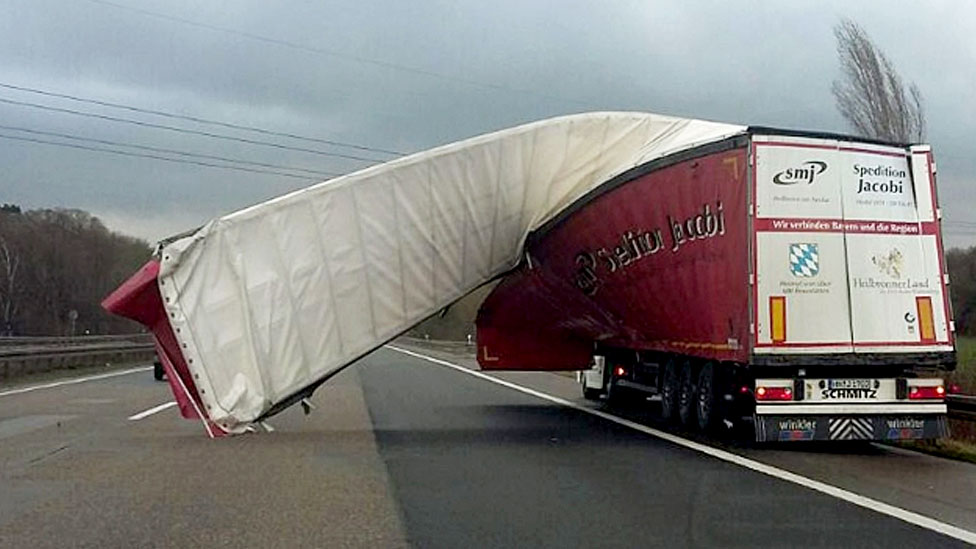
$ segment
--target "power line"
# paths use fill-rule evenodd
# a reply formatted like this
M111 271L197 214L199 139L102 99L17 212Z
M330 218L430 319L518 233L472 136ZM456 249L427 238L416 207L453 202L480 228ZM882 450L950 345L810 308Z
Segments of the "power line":
M41 144L113 154L124 156L154 159L173 163L188 164L207 167L228 169L253 173L275 175L308 181L319 181L317 179L306 176L274 171L248 168L237 166L222 165L190 160L183 160L147 154L74 144L57 142L25 137L8 135L0 133L0 138L19 141Z
M320 143L328 145L345 147L365 151L400 156L404 156L402 152L379 148L299 135L286 132L280 132L252 126L237 124L156 110L61 93L0 82L0 87L25 92L74 101L121 109L164 117L220 126L232 129L250 131L266 135L283 137Z
M91 3L117 8L168 21L187 25L303 51L357 62L461 84L499 91L506 91L584 106L589 106L592 102L546 94L532 90L513 87L476 80L457 77L430 70L365 57L307 45L239 30L201 22L104 0L86 0Z
M53 132L13 126L0 125L0 129L10 130L38 135L43 135L84 142L90 142L123 147L195 158L214 160L231 163L236 163L268 168L301 172L327 177L334 177L340 174L310 169L272 164L205 154L194 153L172 149L118 142L57 132Z
M948 225L944 223L943 226L943 233L951 235L976 235L976 226L972 225L962 225L956 226L952 225Z
M39 109L48 111L135 125L145 127L201 136L281 149L308 153L374 163L381 162L379 159L363 157L348 154L328 152L284 145L281 144L195 130L122 118L70 109L55 107L34 103L0 98L0 103Z

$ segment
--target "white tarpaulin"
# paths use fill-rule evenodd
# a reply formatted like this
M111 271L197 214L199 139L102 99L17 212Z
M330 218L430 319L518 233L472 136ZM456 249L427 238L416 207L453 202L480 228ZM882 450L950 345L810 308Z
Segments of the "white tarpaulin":
M318 184L211 221L192 236L170 243L162 251L159 285L171 323L211 420L231 431L239 431L279 403L406 330L519 262L525 236L589 191L626 170L668 154L744 132L746 127L641 113L589 113L549 119L439 147Z

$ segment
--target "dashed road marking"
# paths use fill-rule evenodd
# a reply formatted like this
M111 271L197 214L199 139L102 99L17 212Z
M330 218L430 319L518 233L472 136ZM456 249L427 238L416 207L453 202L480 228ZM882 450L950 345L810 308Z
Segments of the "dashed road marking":
M174 406L177 404L175 401L171 401L164 403L133 415L126 418L130 421L137 421L145 418Z

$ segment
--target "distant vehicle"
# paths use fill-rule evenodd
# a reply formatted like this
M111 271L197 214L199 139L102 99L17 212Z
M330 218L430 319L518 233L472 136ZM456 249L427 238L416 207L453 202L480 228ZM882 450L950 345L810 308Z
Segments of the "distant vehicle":
M157 357L154 361L153 376L156 381L163 381L165 378L165 371L161 363Z
M525 246L526 263L506 277L483 303L478 320L478 358L483 369L562 369L593 366L578 376L585 398L614 400L623 392L659 397L661 417L696 431L746 424L758 441L927 439L947 435L943 372L955 368L954 335L935 186L935 166L929 146L903 146L832 135L750 128L745 134L715 141L643 164L599 187L536 231Z

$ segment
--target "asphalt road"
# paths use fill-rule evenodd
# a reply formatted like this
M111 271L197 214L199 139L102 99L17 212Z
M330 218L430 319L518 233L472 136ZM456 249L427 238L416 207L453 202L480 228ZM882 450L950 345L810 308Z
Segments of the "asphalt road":
M951 537L688 448L567 406L557 404L427 361L384 349L369 356L321 388L313 398L318 408L307 418L296 408L272 419L276 431L211 441L198 424L180 419L174 407L134 420L126 419L170 401L168 390L145 370L86 382L11 394L0 386L0 547L625 547L800 547L948 547L965 545ZM853 450L732 449L736 452L974 532L976 528L976 467L911 453L863 447ZM508 374L501 377L555 396L581 402L573 380L550 374Z

